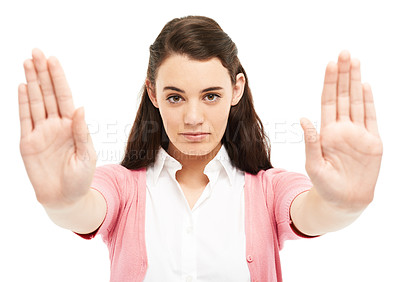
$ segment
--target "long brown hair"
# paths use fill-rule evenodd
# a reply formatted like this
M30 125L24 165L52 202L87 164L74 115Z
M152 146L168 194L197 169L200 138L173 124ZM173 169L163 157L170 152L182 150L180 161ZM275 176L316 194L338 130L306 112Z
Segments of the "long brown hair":
M261 170L272 168L270 161L270 142L264 131L263 125L254 108L248 77L237 56L238 51L236 45L213 19L202 16L188 16L180 18L175 18L166 24L150 48L150 55L146 78L150 80L151 85L155 85L158 69L165 59L174 54L186 55L192 59L202 61L217 57L229 72L232 84L236 84L236 75L240 73L244 74L246 80L244 92L242 98L235 106L231 106L226 129L221 141L225 146L233 165L241 170L255 175ZM152 104L147 91L146 84L144 84L141 91L141 101L128 140L124 158L120 164L128 169L139 169L151 165L155 160L156 155L161 146L167 151L169 143L169 139L165 131L159 110Z

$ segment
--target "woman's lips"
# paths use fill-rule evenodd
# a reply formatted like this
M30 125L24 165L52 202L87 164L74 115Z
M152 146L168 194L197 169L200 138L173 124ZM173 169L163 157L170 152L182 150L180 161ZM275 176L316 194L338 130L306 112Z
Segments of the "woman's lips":
M200 141L204 139L204 138L210 134L211 133L182 133L182 134L187 140L192 141Z

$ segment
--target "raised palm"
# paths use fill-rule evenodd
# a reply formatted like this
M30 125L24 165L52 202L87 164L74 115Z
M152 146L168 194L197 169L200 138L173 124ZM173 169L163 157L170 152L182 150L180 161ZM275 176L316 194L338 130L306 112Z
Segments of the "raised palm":
M301 120L306 140L306 170L316 190L323 199L337 207L349 210L359 211L365 208L373 199L375 186L380 168L383 146L378 132L374 104L371 90L369 85L361 83L360 65L358 60L351 60L348 51L343 51L339 56L338 63L329 63L326 69L324 87L322 95L321 124L320 135L316 131L311 122L306 119Z
M33 49L33 60L29 59L24 62L25 72L27 83L19 85L19 106L21 129L20 150L28 176L34 188L38 201L47 206L55 208L72 204L86 194L92 181L96 163L96 154L84 120L83 108L75 110L70 90L59 62L54 57L47 60L39 49Z

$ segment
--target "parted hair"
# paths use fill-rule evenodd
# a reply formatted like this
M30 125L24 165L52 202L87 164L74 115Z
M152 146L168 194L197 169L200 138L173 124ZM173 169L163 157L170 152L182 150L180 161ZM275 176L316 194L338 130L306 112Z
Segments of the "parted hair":
M261 170L266 170L272 167L270 160L270 141L264 130L263 124L255 111L251 92L247 75L239 60L237 47L230 37L226 34L215 20L204 16L186 16L171 20L164 27L150 48L150 55L147 72L147 78L154 86L159 66L170 56L175 54L188 56L190 59L202 61L217 57L229 72L232 85L236 84L236 74L243 73L246 81L243 95L239 102L230 109L227 126L221 141L225 146L233 165L241 170L255 175ZM152 105L145 82L140 93L141 99L132 128L129 135L123 159L120 164L128 169L138 169L146 167L154 163L157 153L161 146L167 151L169 143L169 139L165 131L159 109Z

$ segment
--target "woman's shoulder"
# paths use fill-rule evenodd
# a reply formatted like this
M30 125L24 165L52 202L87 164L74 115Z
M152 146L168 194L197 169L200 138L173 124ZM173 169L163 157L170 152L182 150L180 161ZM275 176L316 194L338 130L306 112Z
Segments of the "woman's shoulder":
M278 168L272 167L274 168L263 169L259 170L256 174L253 174L253 176L259 178L270 177L270 178L275 176L284 174L289 172L290 173L289 171L283 168ZM248 174L250 175L250 173L245 173Z
M92 187L101 189L111 191L117 195L121 198L129 198L132 192L138 191L139 186L145 185L145 174L146 170L145 168L137 169L129 169L119 164L104 164L96 167L92 183Z
M124 180L133 180L137 181L140 177L144 175L146 171L146 168L134 169L129 169L119 164L111 163L113 164L104 164L97 166L95 171L95 175L99 175L99 174L113 178L114 178L121 181Z
M96 167L96 170L110 171L111 172L121 174L139 174L145 172L145 169L147 168L133 169L129 169L125 167L120 164L110 163L112 164L103 164Z
M289 174L300 174L305 175L305 173L299 172L293 170L289 170L284 168L278 167L272 167L274 168L265 169L265 170L263 169L258 172L258 174L267 175L272 175Z
M267 195L278 195L278 197L290 197L312 187L311 181L307 175L303 173L292 171L286 169L280 168L269 168L271 169L261 170L249 180L252 186L263 187L264 191Z
M309 180L308 176L304 173L302 173L294 171L290 171L286 169L282 168L277 168L273 167L275 168L271 168L264 170L260 170L255 177L257 177L260 181L264 181L271 182L275 184L278 184L282 182L293 181L297 181L302 180L307 181Z

